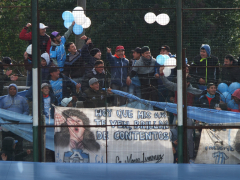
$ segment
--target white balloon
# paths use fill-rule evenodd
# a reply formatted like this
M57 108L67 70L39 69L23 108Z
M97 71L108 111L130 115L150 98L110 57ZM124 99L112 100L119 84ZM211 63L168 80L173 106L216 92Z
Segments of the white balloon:
M170 69L172 69L176 67L176 59L174 58L170 58L168 59L164 62L164 66L166 66Z
M154 13L150 12L146 14L145 13L144 20L149 24L151 24L155 22L156 20L156 15Z
M91 23L91 21L89 17L86 17L86 21L85 22L82 26L83 28L87 28L90 27Z
M78 14L74 19L76 24L81 25L82 25L86 22L87 18L86 18L85 14Z
M83 8L81 7L75 7L72 12L72 13L74 17L74 19L77 15L81 14L84 14Z
M156 18L156 22L161 25L163 26L167 25L170 21L170 18L167 14L163 13L161 14L159 14Z
M171 69L167 67L165 67L163 71L165 77L168 77L171 73Z

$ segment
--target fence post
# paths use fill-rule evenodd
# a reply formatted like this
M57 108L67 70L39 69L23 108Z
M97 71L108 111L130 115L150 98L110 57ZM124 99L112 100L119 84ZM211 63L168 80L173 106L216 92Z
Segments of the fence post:
M38 28L39 26L37 20L38 4L38 0L32 0L31 4L32 8L32 63L33 61L32 73L33 79L32 77L33 87L33 131L33 156L34 162L38 162L39 157L38 154L38 112L39 114L38 109Z
M183 102L182 93L183 95L182 86L182 0L177 0L176 8L177 24L177 111L178 129L178 163L183 163Z

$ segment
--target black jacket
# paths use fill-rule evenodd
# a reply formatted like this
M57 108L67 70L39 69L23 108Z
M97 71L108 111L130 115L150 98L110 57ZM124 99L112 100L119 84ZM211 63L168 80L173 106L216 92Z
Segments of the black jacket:
M10 77L9 77L4 73L3 69L4 68L0 66L0 96L4 95L2 94L3 92L3 87L6 82L11 81ZM0 62L0 65L2 65L2 62Z
M92 78L97 78L99 82L100 88L100 89L104 88L108 88L109 87L107 81L107 79L105 80L106 77L105 72L104 70L103 73L98 73L95 69L94 67L91 72L90 70L84 77L84 80L83 80L81 88L82 88L82 92L83 92L89 88L89 80Z
M93 89L89 88L82 94L82 96L84 99L85 100L83 104L84 104L84 108L89 108L104 107L107 105L105 104L107 95L105 91L101 90L95 91Z
M230 85L233 82L240 82L240 72L239 74L240 68L238 67L223 67L222 70L221 74L222 76L221 80L222 82L228 84L226 85Z
M92 68L94 68L95 61L97 60L99 59L97 59L91 55L90 56L90 51L93 47L93 44L92 43L88 44L90 45L84 44L81 50L82 56L83 60L84 58L85 64L85 74L86 74L92 70Z
M200 78L204 79L206 82L207 83L211 83L209 82L216 83L217 83L219 79L219 61L217 57L210 55L212 56L203 59L202 60L200 55L199 55L197 56L196 56L191 64L190 69L190 75L195 78L197 82L198 82ZM209 66L216 66L214 67L207 67ZM208 66L206 67L201 67L203 66Z
M218 93L216 93L214 98L211 100L210 105L208 99L206 95L208 93L204 92L206 93L202 95L199 99L199 103L198 103L201 108L205 108L214 109L216 104L220 104L220 94Z

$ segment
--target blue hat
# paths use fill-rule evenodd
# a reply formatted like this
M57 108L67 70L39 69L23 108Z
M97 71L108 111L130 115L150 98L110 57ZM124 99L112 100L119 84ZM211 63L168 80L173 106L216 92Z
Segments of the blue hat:
M211 49L209 45L207 44L202 44L201 48L199 49L205 49L207 53L208 57L210 57L211 53Z

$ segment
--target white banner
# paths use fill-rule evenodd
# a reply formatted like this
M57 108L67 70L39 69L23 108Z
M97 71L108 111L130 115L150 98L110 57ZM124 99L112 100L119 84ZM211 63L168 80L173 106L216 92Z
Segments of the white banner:
M240 162L240 133L239 129L203 129L201 135L200 143L195 163L214 164L239 164Z
M172 144L170 140L170 131L168 126L163 126L168 124L168 121L166 113L162 111L149 111L125 107L111 107L106 110L105 108L87 108L81 109L75 108L55 107L55 125L60 125L64 126L69 125L81 125L86 127L55 127L55 154L56 162L85 163L168 163L173 163L173 157ZM111 125L104 127L96 127L98 126L104 126L106 125ZM88 127L92 125L95 127Z

